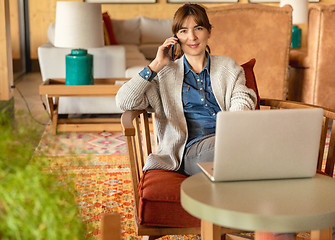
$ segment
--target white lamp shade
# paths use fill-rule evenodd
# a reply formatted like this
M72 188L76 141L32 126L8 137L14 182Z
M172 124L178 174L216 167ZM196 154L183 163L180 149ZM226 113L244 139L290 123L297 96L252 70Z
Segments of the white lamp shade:
M104 46L103 27L101 5L97 3L76 2L66 1L58 1L56 7L55 39L55 47L74 48L95 48Z
M293 15L292 20L293 24L296 24L307 23L308 17L308 0L281 0L280 3L280 5L281 7L285 5L291 5L293 9Z

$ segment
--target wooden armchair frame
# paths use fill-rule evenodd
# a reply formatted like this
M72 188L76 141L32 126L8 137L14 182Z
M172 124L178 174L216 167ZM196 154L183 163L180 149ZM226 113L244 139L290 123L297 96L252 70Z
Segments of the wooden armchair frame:
M126 137L132 181L134 195L135 207L135 223L137 234L140 236L145 236L145 235L156 237L156 236L188 234L200 234L200 227L188 228L176 228L170 227L166 228L162 227L153 227L140 225L138 222L139 200L138 188L139 186L140 180L143 175L142 169L144 165L144 162L147 157L152 151L152 146L150 138L149 115L145 110L136 110L132 111L126 111L122 114L121 118L121 122L123 133Z
M137 110L133 111L125 111L121 117L121 122L124 136L125 134L128 149L129 157L135 204L135 223L137 234L141 236L149 235L152 240L158 236L172 235L200 234L200 227L181 227L161 227L143 226L138 223L139 199L138 187L143 173L142 169L146 158L152 151L152 144L150 136L150 128L149 114L144 110ZM335 158L334 152L335 146L335 120L335 112L329 109L322 108L324 109L324 118L322 130L318 163L317 170L333 177ZM319 107L311 105L295 102L282 100L264 99L260 99L261 109L286 109L309 108ZM240 230L230 229L221 227L220 230L221 234L230 233L243 232ZM329 144L328 151L325 151L325 148L329 139ZM312 231L312 234L319 234L320 231ZM215 227L216 231L219 229Z
M135 206L135 221L136 231L139 236L149 236L149 239L154 239L161 236L168 235L177 235L200 234L202 229L200 227L164 227L144 226L140 224L138 220L139 212L139 196L138 189L141 177L144 175L143 170L144 162L147 157L152 151L152 143L156 144L156 137L150 138L150 132L154 132L154 127L149 124L155 120L149 121L149 114L144 110L136 110L132 111L125 111L121 117L121 122L123 133L126 137L129 159L134 196ZM221 234L241 232L240 230L225 228L220 229Z

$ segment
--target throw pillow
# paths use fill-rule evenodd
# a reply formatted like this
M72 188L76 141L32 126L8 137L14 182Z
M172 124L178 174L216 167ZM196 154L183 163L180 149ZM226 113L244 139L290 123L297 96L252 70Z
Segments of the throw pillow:
M114 33L113 28L112 22L110 17L108 13L109 12L104 12L103 14L104 32L105 41L105 45L116 45L117 43Z
M260 99L258 90L254 73L253 69L256 61L254 58L250 60L242 65L241 66L243 67L245 74L246 81L246 85L247 87L252 89L255 91L257 98L256 109L260 109Z

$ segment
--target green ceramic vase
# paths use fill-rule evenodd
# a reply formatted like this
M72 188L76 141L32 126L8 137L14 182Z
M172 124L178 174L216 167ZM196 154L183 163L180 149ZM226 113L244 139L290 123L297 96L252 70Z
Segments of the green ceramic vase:
M66 79L65 84L68 85L93 85L94 82L93 77L93 55L89 54L88 54L86 49L73 49L75 50L71 50L71 54L66 55Z
M293 25L292 31L292 35L291 48L300 48L301 46L301 30L297 25Z

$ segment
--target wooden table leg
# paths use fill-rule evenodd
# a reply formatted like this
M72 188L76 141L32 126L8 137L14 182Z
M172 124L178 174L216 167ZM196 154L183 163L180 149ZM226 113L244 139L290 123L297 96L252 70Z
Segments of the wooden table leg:
M101 226L101 232L102 240L121 240L121 218L119 214L113 213L111 214L104 214L102 215Z
M50 110L52 118L52 128L51 130L52 134L56 134L57 132L58 116L58 112L59 98L57 97L56 96L54 104L53 102L52 104L52 108L51 106Z
M201 239L204 240L220 240L221 238L221 227L205 220L201 220Z
M331 240L332 238L332 228L328 228L328 229L319 230L315 230L311 231L311 240Z
M53 98L52 97L48 97L48 102L50 113L51 120L53 118L54 106Z

